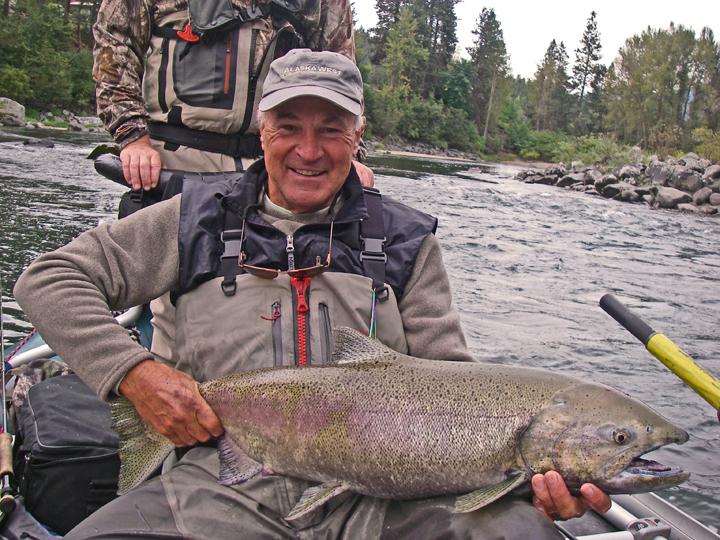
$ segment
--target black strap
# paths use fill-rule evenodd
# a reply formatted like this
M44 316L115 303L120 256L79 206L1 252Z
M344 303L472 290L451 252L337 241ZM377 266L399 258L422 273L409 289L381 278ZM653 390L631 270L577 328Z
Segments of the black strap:
M270 12L270 5L260 5L249 9L239 10L234 19L216 28L203 32L198 31L193 25L193 31L200 37L205 34L226 32L235 28L246 22L260 18L266 17ZM183 31L184 29L179 30L170 26L154 26L152 35L166 39L171 39L184 40L178 33Z
M363 267L365 276L369 277L373 280L373 284L378 300L383 301L388 300L387 288L385 284L385 279L387 256L383 248L386 241L382 211L382 197L379 191L374 188L363 187L368 216L369 217L361 222L360 238L362 243L362 250L360 257Z
M259 135L224 134L168 124L162 122L150 121L147 126L148 132L151 138L169 143L187 146L196 149L235 157L256 158L263 154Z
M224 247L220 260L220 275L224 277L221 287L225 296L233 296L236 292L236 276L239 272L239 259L241 251L241 241L243 220L234 213L226 209L224 229L220 236Z

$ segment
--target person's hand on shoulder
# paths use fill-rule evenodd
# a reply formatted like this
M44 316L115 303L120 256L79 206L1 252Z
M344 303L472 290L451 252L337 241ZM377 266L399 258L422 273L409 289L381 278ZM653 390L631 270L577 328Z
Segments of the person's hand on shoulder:
M149 137L146 135L124 147L120 154L125 178L134 190L149 190L155 187L158 183L160 172L163 166L163 161L161 156L151 145Z
M581 497L575 497L570 494L560 474L554 471L550 471L544 474L536 474L532 479L532 485L534 493L533 505L544 514L547 519L551 521L569 519L582 516L590 508L600 513L606 512L610 509L611 501L609 496L592 484L587 483L581 486Z
M133 403L141 417L151 424L155 429L174 443L177 447L191 446L199 442L205 442L214 437L219 437L224 431L220 421L212 409L199 393L197 383L189 375L152 360L146 360L130 369L119 385L119 391Z

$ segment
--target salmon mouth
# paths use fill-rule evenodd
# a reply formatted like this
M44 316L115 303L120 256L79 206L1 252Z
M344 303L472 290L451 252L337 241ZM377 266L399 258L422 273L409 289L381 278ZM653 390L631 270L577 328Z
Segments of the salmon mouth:
M632 475L640 475L658 477L669 477L687 474L681 467L670 467L656 461L644 459L639 457L634 457L628 464L623 471Z

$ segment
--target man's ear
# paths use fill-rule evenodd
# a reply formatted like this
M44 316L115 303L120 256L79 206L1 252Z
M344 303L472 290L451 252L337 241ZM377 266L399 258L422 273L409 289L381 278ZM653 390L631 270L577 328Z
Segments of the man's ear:
M264 123L259 126L259 134L261 143L261 147L264 152L265 148L264 141L265 123Z
M355 133L356 137L355 144L353 150L353 155L356 155L361 142L362 136L365 130L366 123L366 119L363 115L362 120L362 127Z

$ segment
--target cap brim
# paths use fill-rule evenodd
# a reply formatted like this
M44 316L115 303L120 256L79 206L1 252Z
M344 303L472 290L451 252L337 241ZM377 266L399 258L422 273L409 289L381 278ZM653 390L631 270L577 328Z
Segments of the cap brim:
M358 115L362 114L362 107L360 103L332 90L327 89L316 86L297 86L279 90L265 96L261 100L258 107L260 111L265 112L285 102L297 97L306 96L320 97L338 106L354 115Z

